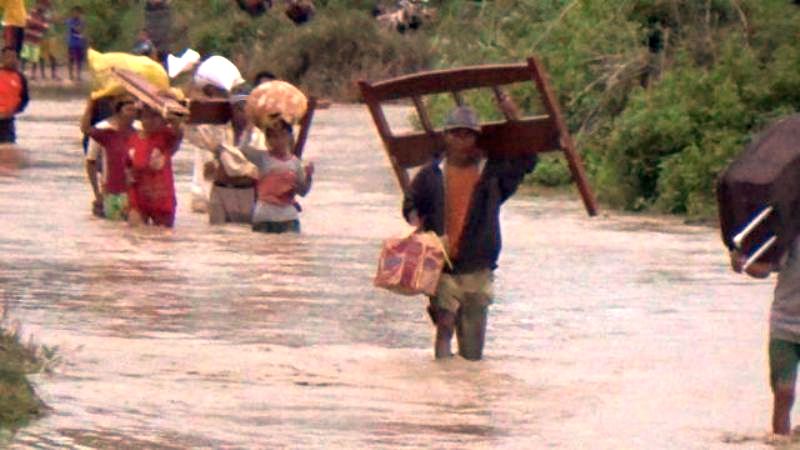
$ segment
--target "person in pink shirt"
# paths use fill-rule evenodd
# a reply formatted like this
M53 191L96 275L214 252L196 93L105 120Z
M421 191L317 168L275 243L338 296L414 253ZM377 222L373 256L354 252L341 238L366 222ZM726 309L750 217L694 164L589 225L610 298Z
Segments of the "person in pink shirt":
M129 192L131 207L129 222L133 225L148 224L173 228L177 203L175 192L172 164L172 157L179 148L183 135L182 124L179 118L164 120L157 111L145 106L140 115L142 130L132 135L129 144L129 170L131 182Z

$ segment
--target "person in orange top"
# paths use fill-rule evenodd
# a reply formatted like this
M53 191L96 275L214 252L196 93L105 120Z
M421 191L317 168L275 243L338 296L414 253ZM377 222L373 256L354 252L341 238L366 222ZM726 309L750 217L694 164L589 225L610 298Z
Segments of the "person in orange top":
M0 66L0 143L16 143L15 122L15 115L23 111L26 107L29 101L27 81L23 74L18 69L18 61L17 54L14 48L6 46L2 51L2 66Z
M435 354L436 359L451 357L451 341L455 330L457 337L459 355L468 360L482 359L489 305L492 301L493 274L501 248L499 213L501 205L514 193L526 174L534 169L537 159L535 155L514 159L492 159L476 144L481 130L476 112L468 107L461 106L453 110L446 119L444 136L445 148L444 159L423 167L412 180L410 194L404 199L403 214L408 222L427 231L433 231L443 236L452 266L443 271L435 295L431 297L428 311L436 327ZM501 106L510 110L510 105Z

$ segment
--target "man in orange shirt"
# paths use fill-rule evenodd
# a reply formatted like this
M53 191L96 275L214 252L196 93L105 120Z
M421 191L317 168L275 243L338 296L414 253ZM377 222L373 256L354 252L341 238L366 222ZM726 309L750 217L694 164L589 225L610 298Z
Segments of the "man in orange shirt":
M481 130L477 115L471 108L462 106L454 109L447 118L444 135L445 149L444 159L436 161L421 169L411 183L410 196L404 199L403 214L411 224L444 237L452 267L444 269L438 285L436 295L430 298L429 313L436 327L435 356L438 359L452 356L450 348L454 330L457 336L459 355L466 359L477 360L482 358L488 310L488 305L492 303L493 274L501 248L499 213L501 205L514 193L526 174L534 169L537 159L535 155L516 159L488 159L485 151L476 145Z

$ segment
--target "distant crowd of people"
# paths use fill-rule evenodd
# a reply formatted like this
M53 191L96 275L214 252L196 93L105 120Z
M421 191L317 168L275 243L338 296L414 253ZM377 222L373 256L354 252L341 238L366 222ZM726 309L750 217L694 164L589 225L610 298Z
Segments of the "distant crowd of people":
M66 49L66 54L69 79L79 81L85 61L88 42L84 34L85 26L82 9L79 5L72 8L69 17L61 18L53 16L51 0L37 0L30 12L26 11L24 0L5 0L3 7L3 15L4 47L11 48L16 52L23 74L30 68L29 79L47 79L47 69L49 65L50 79L61 80L57 69L59 64L58 60L62 49ZM54 23L63 23L66 33L62 39L54 33Z

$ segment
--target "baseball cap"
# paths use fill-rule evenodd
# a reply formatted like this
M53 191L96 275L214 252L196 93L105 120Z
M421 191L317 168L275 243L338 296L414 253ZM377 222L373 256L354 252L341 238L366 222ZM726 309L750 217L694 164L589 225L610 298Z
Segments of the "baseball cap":
M472 108L465 106L459 106L452 110L449 114L445 122L445 126L444 127L445 131L462 128L469 129L479 133L481 130L477 114Z

